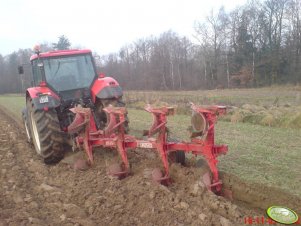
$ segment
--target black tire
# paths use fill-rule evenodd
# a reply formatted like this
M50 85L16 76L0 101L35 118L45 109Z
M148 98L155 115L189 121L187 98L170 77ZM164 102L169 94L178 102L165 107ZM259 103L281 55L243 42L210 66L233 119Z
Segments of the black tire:
M32 102L28 100L27 104L28 114L28 120L31 133L32 140L36 151L38 155L40 155L43 159L45 164L54 164L59 162L64 156L63 142L64 142L61 129L60 128L59 121L55 109L49 109L48 111L40 110L36 109Z
M185 161L186 157L185 156L185 152L180 150L179 150L177 151L176 152L176 163L178 163L184 166L185 165Z
M170 162L174 163L178 163L182 165L183 166L185 166L185 162L186 158L185 156L185 152L181 150L175 150L177 151L170 152L168 156L168 158L170 161ZM172 138L168 138L168 141L171 142L177 142L177 140Z
M185 161L186 157L185 156L185 152L180 150L176 150L178 151L174 151L170 153L169 152L168 158L171 163L177 163L183 165L181 166L185 166Z
M104 129L108 124L108 117L107 113L102 110L104 108L110 105L111 105L114 107L124 107L127 105L120 99L98 99L97 109L98 115L97 117L100 123L100 129ZM125 119L124 127L125 129L125 133L128 134L129 132L129 119L126 112Z
M125 115L125 121L124 125L125 133L128 134L130 130L129 127L129 120L127 112ZM115 107L126 107L126 105L122 100L118 100L116 104L115 103Z
M33 144L32 139L31 132L28 119L28 112L26 106L24 109L23 107L22 114L22 121L23 123L26 136L26 139L29 144Z

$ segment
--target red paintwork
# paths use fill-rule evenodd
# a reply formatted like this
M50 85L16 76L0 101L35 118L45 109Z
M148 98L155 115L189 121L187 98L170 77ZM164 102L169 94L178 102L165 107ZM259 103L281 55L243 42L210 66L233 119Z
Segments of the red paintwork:
M39 57L42 58L55 57L60 56L75 55L82 54L86 54L91 53L91 50L87 49L79 50L76 49L72 50L65 50L53 51L42 53L39 54ZM31 61L38 58L38 55L36 54L32 56L31 55L30 61Z
M47 87L47 85L45 81L41 81L39 85L41 87Z
M32 87L27 89L27 94L25 95L29 95L29 97L33 99L33 98L37 98L39 93L47 94L54 97L54 98L59 100L59 97L51 90L46 86L41 86L43 87Z
M97 78L94 83L91 89L92 98L93 102L95 102L96 96L104 87L108 87L109 86L114 87L119 86L119 83L114 79L110 77L106 77L102 78Z
M153 115L153 124L150 129L145 133L149 136L147 140L137 140L135 137L125 134L124 127L126 109L110 107L104 109L108 114L110 118L109 123L105 130L96 131L94 119L90 109L78 107L71 110L76 114L76 118L83 118L80 120L75 120L68 128L68 132L73 133L81 130L82 131L76 139L77 146L83 146L88 158L90 164L93 164L93 147L100 146L105 147L116 148L123 162L123 168L121 172L117 172L116 176L124 176L128 175L130 170L129 163L126 152L130 149L141 148L149 150L153 149L157 151L162 161L165 173L161 178L157 178L157 181L164 184L170 184L168 153L181 150L185 152L190 152L195 155L202 155L209 165L213 178L207 177L210 183L206 184L208 189L216 193L221 193L222 183L219 178L217 166L218 161L217 157L222 154L226 154L228 150L227 145L215 145L214 134L214 126L218 116L226 113L226 108L222 106L201 107L191 104L192 111L203 115L208 124L208 128L202 138L192 138L190 142L167 142L167 115L174 115L174 109L166 107L156 109L149 106L145 109ZM157 137L153 136L157 133Z

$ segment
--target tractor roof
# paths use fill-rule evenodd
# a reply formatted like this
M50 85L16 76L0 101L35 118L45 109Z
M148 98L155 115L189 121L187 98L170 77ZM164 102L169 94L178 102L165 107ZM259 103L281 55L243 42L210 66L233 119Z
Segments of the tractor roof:
M76 49L72 49L74 50L65 50L53 51L41 53L39 54L40 58L46 58L51 57L64 56L73 55L84 54L91 53L91 50L87 49L80 50ZM31 61L38 58L38 56L39 55L35 54L31 56L30 61Z

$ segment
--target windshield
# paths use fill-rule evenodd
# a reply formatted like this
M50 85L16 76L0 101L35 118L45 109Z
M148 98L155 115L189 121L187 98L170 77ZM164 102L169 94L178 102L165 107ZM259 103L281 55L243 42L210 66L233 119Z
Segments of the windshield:
M44 65L44 69L47 82L57 91L63 91L82 88L89 87L96 75L93 67L92 60L90 55L79 55L75 56L71 56L58 58L48 58L43 59Z

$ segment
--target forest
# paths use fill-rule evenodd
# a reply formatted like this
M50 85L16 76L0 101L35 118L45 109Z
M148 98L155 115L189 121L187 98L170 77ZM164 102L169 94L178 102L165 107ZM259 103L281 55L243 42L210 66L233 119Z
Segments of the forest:
M124 89L131 90L188 90L259 87L270 86L276 84L300 84L301 77L301 0L252 0L228 12L222 6L218 11L211 10L201 21L197 21L193 24L194 30L193 38L186 37L169 30L157 36L144 37L122 47L118 52L105 55L94 53L98 70L117 79ZM19 49L19 50L4 56L0 55L0 93L16 93L23 92L31 83L31 75L29 57L33 54L32 49ZM58 43L45 43L41 45L43 51L67 48L72 48L68 38L60 35ZM18 75L17 67L20 63L24 65L25 72L24 76Z

